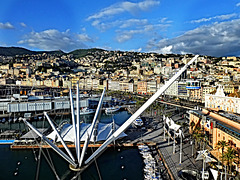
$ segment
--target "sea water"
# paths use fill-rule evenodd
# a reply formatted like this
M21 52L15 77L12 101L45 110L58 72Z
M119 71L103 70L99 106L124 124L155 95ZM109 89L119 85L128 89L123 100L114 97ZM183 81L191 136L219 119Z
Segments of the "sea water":
M98 180L98 179L107 180L138 180L143 179L143 164L142 159L137 148L122 148L117 147L109 148L100 156L87 168L80 174L74 172L69 169L69 164L58 155L54 151L50 149L44 149L41 154L40 161L35 161L39 156L39 150L30 149L26 150L11 150L9 145L0 145L0 180L12 180L10 179L19 180L27 180L36 179L37 176L40 180L65 179ZM126 111L122 111L112 115L106 115L102 114L100 121L104 123L109 123L114 118L116 124L120 125L126 121L130 115ZM87 122L91 122L92 116L83 116L81 121ZM87 156L97 149L95 148L88 148ZM38 123L32 124L42 127L44 124ZM56 119L57 122L61 122L67 119ZM46 156L50 155L47 159L43 156L43 152ZM52 163L51 167L47 161L47 160ZM15 127L13 124L11 127Z

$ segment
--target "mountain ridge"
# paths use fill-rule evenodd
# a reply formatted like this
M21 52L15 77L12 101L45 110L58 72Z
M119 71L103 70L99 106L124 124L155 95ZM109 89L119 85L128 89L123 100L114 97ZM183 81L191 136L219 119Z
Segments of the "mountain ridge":
M8 56L25 55L33 55L46 53L47 54L54 54L65 55L72 54L76 57L82 57L86 55L90 52L99 51L103 51L105 50L96 48L86 49L77 49L72 51L68 53L63 52L62 50L48 51L34 51L21 47L6 47L0 46L0 55L3 56Z

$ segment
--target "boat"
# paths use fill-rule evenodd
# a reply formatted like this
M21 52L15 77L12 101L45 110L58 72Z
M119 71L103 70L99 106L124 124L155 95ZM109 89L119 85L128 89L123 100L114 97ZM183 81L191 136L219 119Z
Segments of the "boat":
M87 115L95 113L95 110L94 109L90 109L87 107L83 108L80 110L80 115ZM75 111L75 116L77 113L77 111Z
M80 115L84 115L91 114L95 113L95 110L94 109L90 109L87 107L84 108L80 110Z
M136 127L141 127L143 124L143 120L139 117L133 121L133 125L138 126Z
M119 110L120 110L121 107L119 106L113 106L115 107L110 107L105 109L105 113L108 114L114 113L115 112Z

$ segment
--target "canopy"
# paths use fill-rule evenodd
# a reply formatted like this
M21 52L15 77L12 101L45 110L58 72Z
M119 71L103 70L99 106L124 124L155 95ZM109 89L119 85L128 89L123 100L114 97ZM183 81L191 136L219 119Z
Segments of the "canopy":
M106 140L113 132L113 123L103 124L105 123L98 123L96 139L95 138L95 142L100 141ZM73 142L75 141L75 137L73 127L71 124L65 124L62 128L60 132L60 134L63 138L64 141ZM91 127L90 129L91 124L83 123L81 124L80 125L80 141L85 141L88 135L89 137ZM55 141L55 142L59 142L60 140L58 139L55 131L52 131L47 137ZM128 136L124 133L121 133L119 137L117 138ZM92 136L90 140L92 142L94 142L94 136ZM115 130L119 128L119 126L115 124Z

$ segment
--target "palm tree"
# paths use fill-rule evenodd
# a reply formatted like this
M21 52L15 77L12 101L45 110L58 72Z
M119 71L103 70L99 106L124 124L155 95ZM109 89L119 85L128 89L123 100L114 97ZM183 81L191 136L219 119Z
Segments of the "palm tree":
M202 142L204 138L202 137L204 137L201 131L199 130L193 132L193 137L195 141L195 149L197 145L198 148L199 145L199 143L201 148L201 142Z
M236 162L237 168L238 173L239 173L240 159L240 148L237 148L236 152L236 156L234 160L235 164Z
M231 173L232 169L231 170L233 160L236 158L236 150L231 147L228 147L226 152L222 155L225 160L227 161L227 166L230 173Z
M190 124L190 133L193 132L193 129L195 125L196 124L192 121Z
M224 149L228 144L226 141L222 140L223 141L218 141L217 146L217 148L222 150L222 157L221 155L222 159L222 165L223 167L224 159L223 155Z

